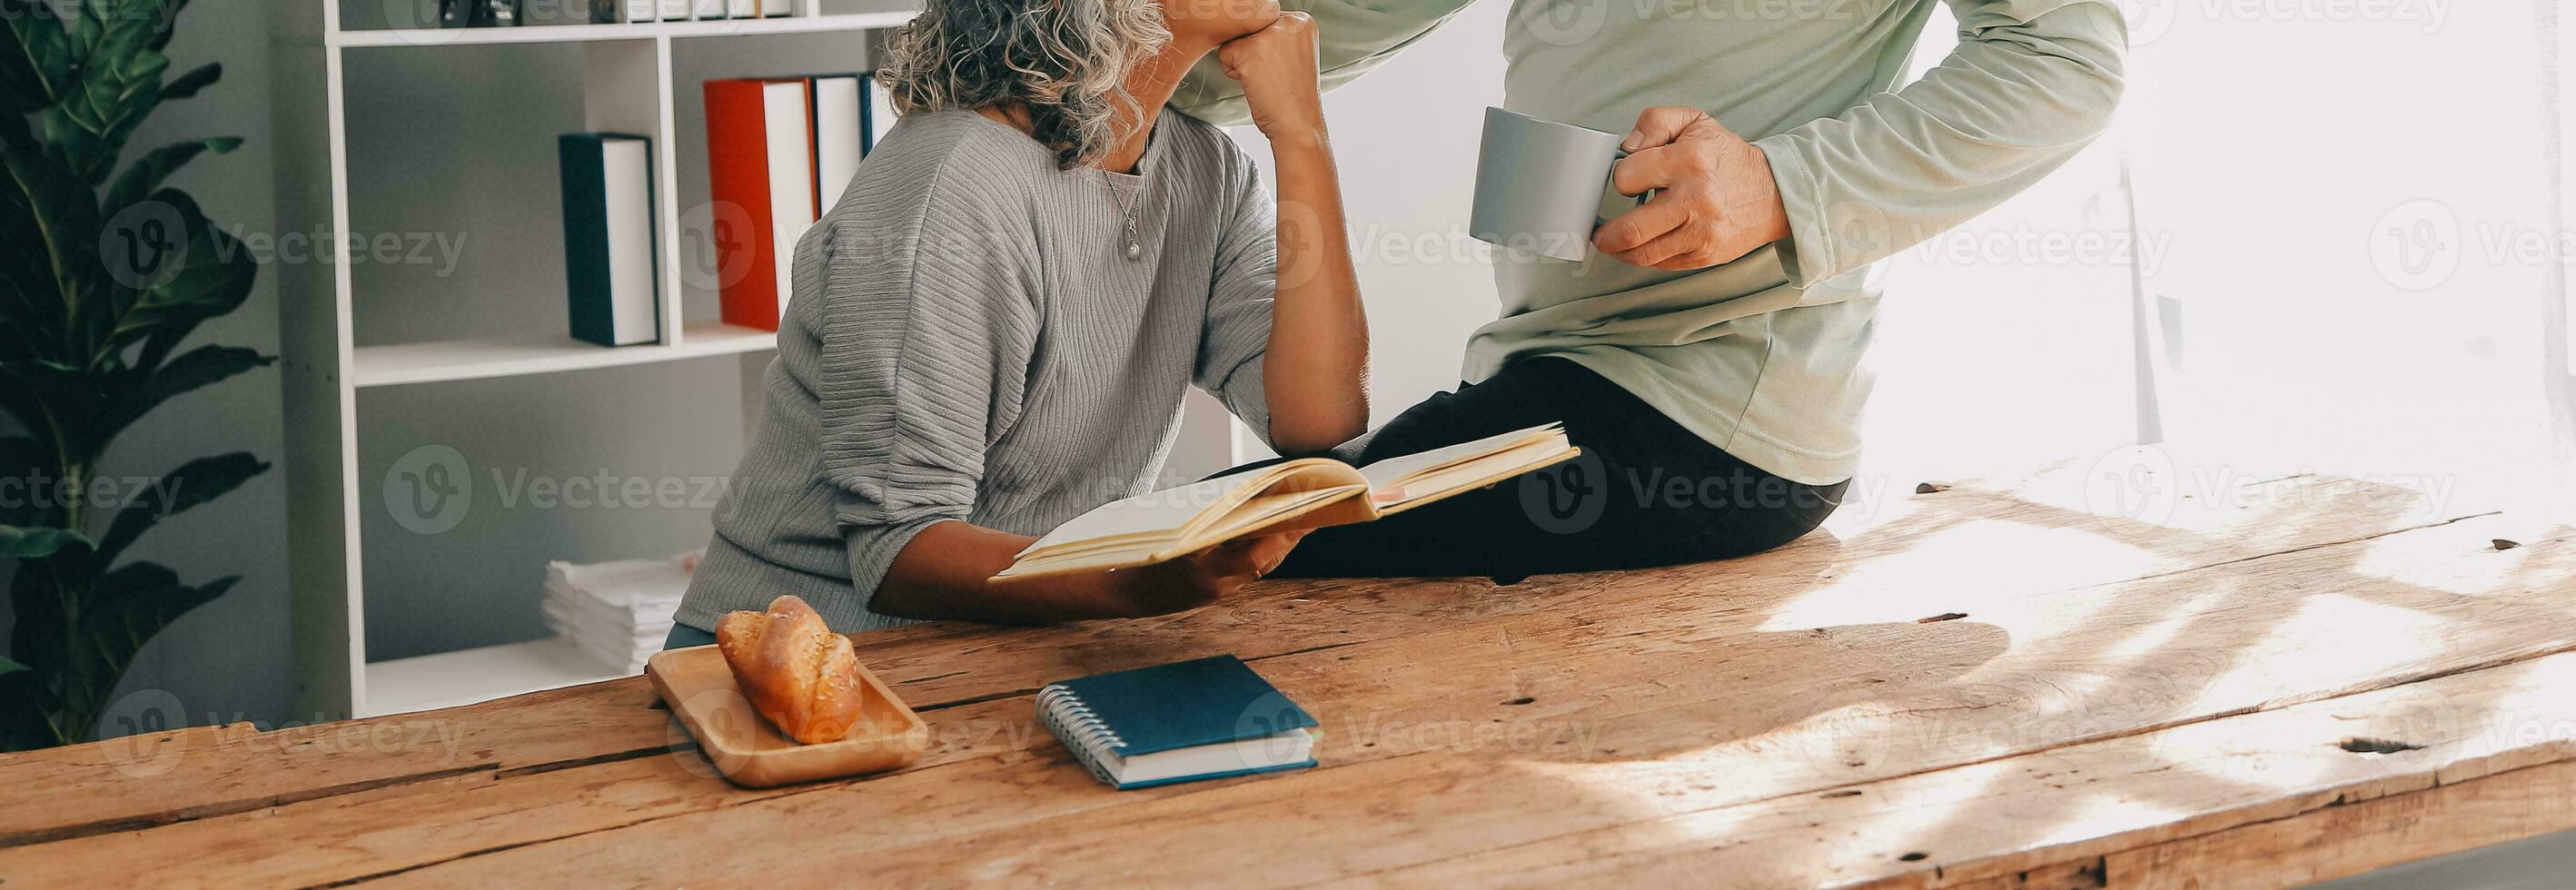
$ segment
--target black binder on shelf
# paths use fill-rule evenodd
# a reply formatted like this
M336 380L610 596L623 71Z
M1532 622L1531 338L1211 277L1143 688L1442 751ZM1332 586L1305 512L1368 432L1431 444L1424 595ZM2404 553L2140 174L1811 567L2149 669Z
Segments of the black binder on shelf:
M580 133L561 136L560 145L570 335L577 339L605 346L627 346L658 342L661 338L659 263L657 259L651 142L647 137L605 133Z

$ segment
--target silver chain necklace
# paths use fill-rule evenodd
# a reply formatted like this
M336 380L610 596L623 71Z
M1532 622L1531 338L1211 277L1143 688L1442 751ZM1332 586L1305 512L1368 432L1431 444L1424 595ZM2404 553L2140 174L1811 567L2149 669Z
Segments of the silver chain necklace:
M1137 206L1145 184L1139 182L1133 193L1122 194L1115 175L1104 169L1102 173L1114 198L1118 202L1126 238L1125 255L1131 261L1140 260L1142 255L1141 241L1138 232Z

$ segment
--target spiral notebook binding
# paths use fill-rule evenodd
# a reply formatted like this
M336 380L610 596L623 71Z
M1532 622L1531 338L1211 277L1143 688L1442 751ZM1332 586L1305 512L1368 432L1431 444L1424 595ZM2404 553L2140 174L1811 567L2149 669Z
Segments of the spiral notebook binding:
M1041 724L1057 737L1096 778L1107 784L1116 785L1117 781L1105 768L1105 761L1126 743L1075 691L1058 683L1046 687L1035 697Z

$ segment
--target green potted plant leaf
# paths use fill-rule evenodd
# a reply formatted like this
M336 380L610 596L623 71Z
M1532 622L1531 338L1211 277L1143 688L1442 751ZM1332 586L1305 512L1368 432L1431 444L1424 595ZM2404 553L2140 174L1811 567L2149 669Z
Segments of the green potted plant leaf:
M119 434L159 404L274 361L250 349L215 345L178 349L201 322L233 312L248 297L258 270L255 258L207 217L187 194L163 185L172 173L203 154L230 152L239 138L196 139L151 149L119 168L130 134L160 103L188 98L220 79L216 63L168 77L165 49L184 0L84 0L67 22L50 0L0 0L0 228L0 408L22 433L0 425L0 470L26 482L18 497L0 499L0 557L16 560L9 588L15 616L8 657L0 660L0 750L44 747L89 739L129 663L146 642L180 615L221 595L238 577L190 584L166 566L117 558L156 522L224 495L269 466L245 452L197 459L170 470L138 494L91 488L101 457Z

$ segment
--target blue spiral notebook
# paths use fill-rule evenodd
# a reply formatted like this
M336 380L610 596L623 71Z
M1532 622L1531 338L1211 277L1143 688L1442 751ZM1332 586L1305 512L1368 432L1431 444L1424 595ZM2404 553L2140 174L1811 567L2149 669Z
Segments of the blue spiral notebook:
M1317 721L1234 656L1224 655L1052 683L1035 696L1040 721L1097 779L1121 790L1264 772L1312 767Z

